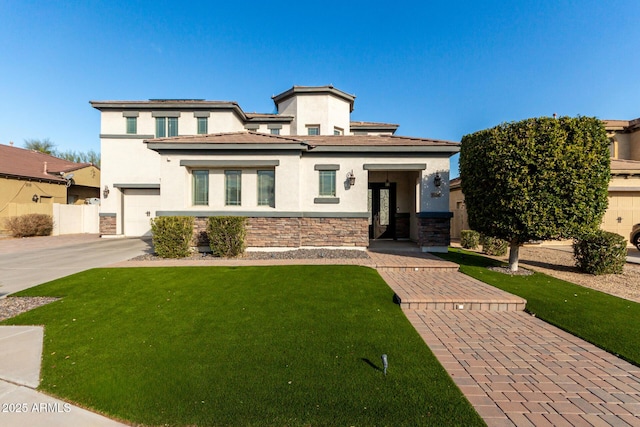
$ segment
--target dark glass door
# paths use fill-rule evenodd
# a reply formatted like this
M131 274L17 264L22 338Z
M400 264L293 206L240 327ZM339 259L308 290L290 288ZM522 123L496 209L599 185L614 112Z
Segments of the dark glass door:
M395 231L396 183L370 183L368 193L369 227L369 239L375 239L396 238Z

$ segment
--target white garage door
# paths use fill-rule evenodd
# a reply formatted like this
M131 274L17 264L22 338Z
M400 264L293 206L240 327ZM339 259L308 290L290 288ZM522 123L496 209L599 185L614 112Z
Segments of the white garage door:
M603 220L603 229L616 233L624 237L628 242L633 225L640 223L640 192L630 192L609 192L609 205Z
M123 226L125 236L151 236L151 231L150 220L155 217L155 213L160 207L160 189L125 189L123 203L123 218L124 222Z

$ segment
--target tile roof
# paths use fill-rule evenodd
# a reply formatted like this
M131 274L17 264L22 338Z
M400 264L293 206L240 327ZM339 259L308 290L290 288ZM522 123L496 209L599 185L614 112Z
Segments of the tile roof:
M149 139L144 141L150 143L192 144L281 144L285 143L298 144L304 142L296 137L290 137L247 131L242 132L222 133L199 135L194 135L173 137Z
M246 131L244 132L222 133L203 135L195 135L150 139L144 141L150 143L193 144L283 144L301 144L317 146L388 146L392 147L405 146L446 146L457 147L460 143L448 141L390 135L370 135L306 136L295 135L291 136L282 136Z
M312 145L325 146L453 146L459 146L459 143L450 141L391 135L339 135L335 136L297 136Z
M376 128L380 127L389 128L393 127L396 128L400 126L398 124L386 123L379 122L357 121L352 121L351 120L350 125L352 128L357 127L372 128L372 127Z
M56 182L66 182L60 175L61 172L66 173L92 165L89 163L76 163L38 152L21 148L0 144L0 175L38 179Z

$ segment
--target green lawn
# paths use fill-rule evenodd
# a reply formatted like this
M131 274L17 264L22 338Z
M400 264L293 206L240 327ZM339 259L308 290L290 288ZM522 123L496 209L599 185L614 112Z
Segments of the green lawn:
M21 292L18 296L58 296L62 299L2 323L7 324L44 324L45 334L41 389L117 418L148 425L249 426L462 426L485 425L445 372L393 300L393 292L373 269L351 266L288 266L284 267L196 267L97 269L77 274ZM380 356L386 352L390 365L387 377L382 374Z
M447 254L437 254L443 258L454 262L460 265L460 271L493 286L527 299L526 309L540 318L627 360L640 367L640 304L554 278L541 273L535 273L529 276L511 276L489 270L485 267L505 264L472 252L451 248Z

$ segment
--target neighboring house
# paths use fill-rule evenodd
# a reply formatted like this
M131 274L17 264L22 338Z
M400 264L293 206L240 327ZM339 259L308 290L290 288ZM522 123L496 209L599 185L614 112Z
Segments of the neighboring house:
M248 217L247 243L250 248L335 247L367 247L370 239L411 239L426 251L446 251L449 241L448 177L450 156L459 151L459 143L421 138L395 136L398 124L350 121L355 97L331 86L312 87L296 86L273 97L277 114L245 113L236 102L194 100L92 101L90 105L101 111L101 148L103 201L101 207L101 234L106 235L142 236L150 234L150 219L156 216L181 215L196 216L196 229L201 230L208 216L235 215Z
M21 206L39 204L83 204L92 199L100 198L100 169L89 163L76 163L31 150L0 144L0 219L11 217L22 211L17 209ZM4 221L0 220L0 228L4 227Z
M611 180L609 186L609 204L603 220L603 229L619 234L629 240L633 226L640 223L640 118L628 121L624 120L606 120L605 124L611 143L610 147L611 159Z
M608 192L608 208L603 218L602 229L618 234L630 240L633 226L640 223L640 118L633 120L604 120L606 130L611 142L610 148L611 160L611 179ZM451 239L460 239L460 230L469 229L467 215L459 177L450 181L450 208L453 213L451 224Z

